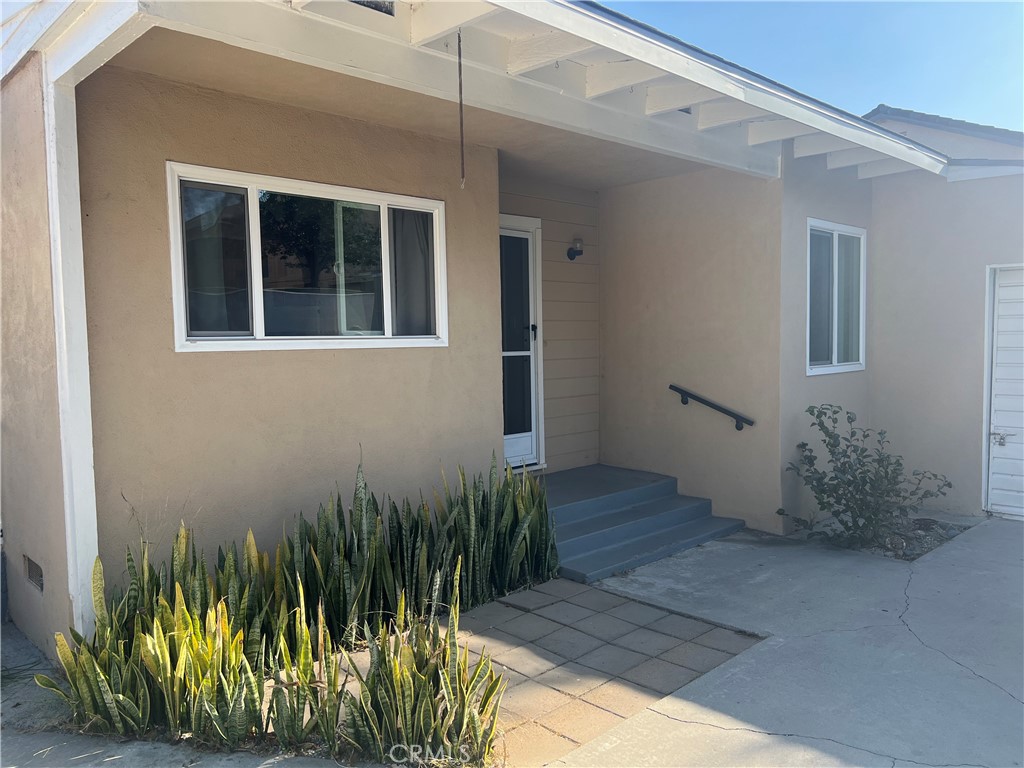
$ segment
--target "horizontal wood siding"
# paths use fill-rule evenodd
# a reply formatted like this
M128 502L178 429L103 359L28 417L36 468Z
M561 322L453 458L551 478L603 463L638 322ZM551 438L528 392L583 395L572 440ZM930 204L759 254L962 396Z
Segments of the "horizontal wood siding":
M542 222L542 288L545 425L545 452L549 472L597 463L599 452L599 251L597 194L560 185L502 177L500 202L502 213L540 218ZM567 260L566 254L574 235L584 240L584 254L572 263Z

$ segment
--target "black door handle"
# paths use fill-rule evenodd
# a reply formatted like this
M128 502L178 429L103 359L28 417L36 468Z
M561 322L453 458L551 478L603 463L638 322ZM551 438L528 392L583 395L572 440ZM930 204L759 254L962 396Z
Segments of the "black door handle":
M537 333L538 327L535 323L530 325L530 329L532 332L534 342L537 338Z

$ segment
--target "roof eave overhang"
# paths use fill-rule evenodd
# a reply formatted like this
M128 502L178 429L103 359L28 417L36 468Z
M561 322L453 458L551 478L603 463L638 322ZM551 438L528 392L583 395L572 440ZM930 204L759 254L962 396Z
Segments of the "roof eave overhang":
M718 101L700 108L700 116L689 127L648 113L631 114L589 94L569 94L545 82L467 59L467 104L646 149L764 177L776 177L780 173L778 136L791 137L811 148L821 138L842 148L859 147L875 152L873 168L858 166L858 177L917 169L943 175L949 160L939 152L652 30L648 30L597 5L572 3L565 0L469 0L479 5L527 19L557 34L569 35L664 73L664 80L711 93ZM457 92L428 73L446 69L451 56L417 41L415 30L389 35L351 22L347 6L342 19L321 17L285 0L259 0L243 15L225 13L221 4L166 2L159 0L60 3L45 1L27 11L14 32L4 38L3 75L7 75L30 50L46 50L51 77L77 82L153 25L201 35L253 50L454 100ZM347 52L330 51L323 32L332 26L351 32L350 43L366 42L364 59L357 61L350 45ZM466 13L466 27L487 13ZM728 130L717 128L718 121L729 123ZM821 149L803 154L825 154Z
M625 22L624 18L592 3L574 3L567 0L488 0L493 4L619 51L633 58L717 91L778 116L791 119L812 128L934 173L941 173L949 159L944 154L858 117L806 96L665 36L655 36Z

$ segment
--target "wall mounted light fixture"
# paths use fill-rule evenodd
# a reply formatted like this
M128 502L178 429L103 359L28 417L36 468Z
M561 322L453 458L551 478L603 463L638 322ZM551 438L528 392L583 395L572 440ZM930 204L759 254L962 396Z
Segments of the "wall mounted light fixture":
M583 254L583 242L581 237L577 236L573 238L573 239L571 244L566 253L567 257L570 261L574 261L575 259Z

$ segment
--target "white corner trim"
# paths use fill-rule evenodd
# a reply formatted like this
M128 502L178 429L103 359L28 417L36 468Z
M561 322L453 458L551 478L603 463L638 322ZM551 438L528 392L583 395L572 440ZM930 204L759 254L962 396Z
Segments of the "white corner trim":
M97 512L94 467L83 245L82 241L76 107L74 86L51 81L47 72L44 76L44 119L56 370L63 489L68 582L73 624L77 631L87 633L92 629L94 620L90 590L93 564L98 552Z
M990 436L991 424L992 360L994 314L996 305L995 296L995 283L997 274L1000 267L996 265L987 265L985 269L985 296L983 392L982 403L983 410L982 421L982 488L981 507L983 512L989 512L989 482L990 478L989 467L991 448Z
M4 79L14 70L28 53L38 47L39 42L46 36L51 34L62 25L70 23L81 10L71 3L39 2L21 9L5 21L2 40L2 67L0 74Z
M69 599L73 627L85 635L95 626L91 586L94 561L98 555L97 508L84 265L75 86L153 25L141 15L135 0L118 0L96 3L59 3L62 12L53 16L46 1L32 10L40 14L35 36L23 53L33 49L41 51L43 64L42 87L53 310L55 370L57 392ZM5 45L3 54L15 53Z

